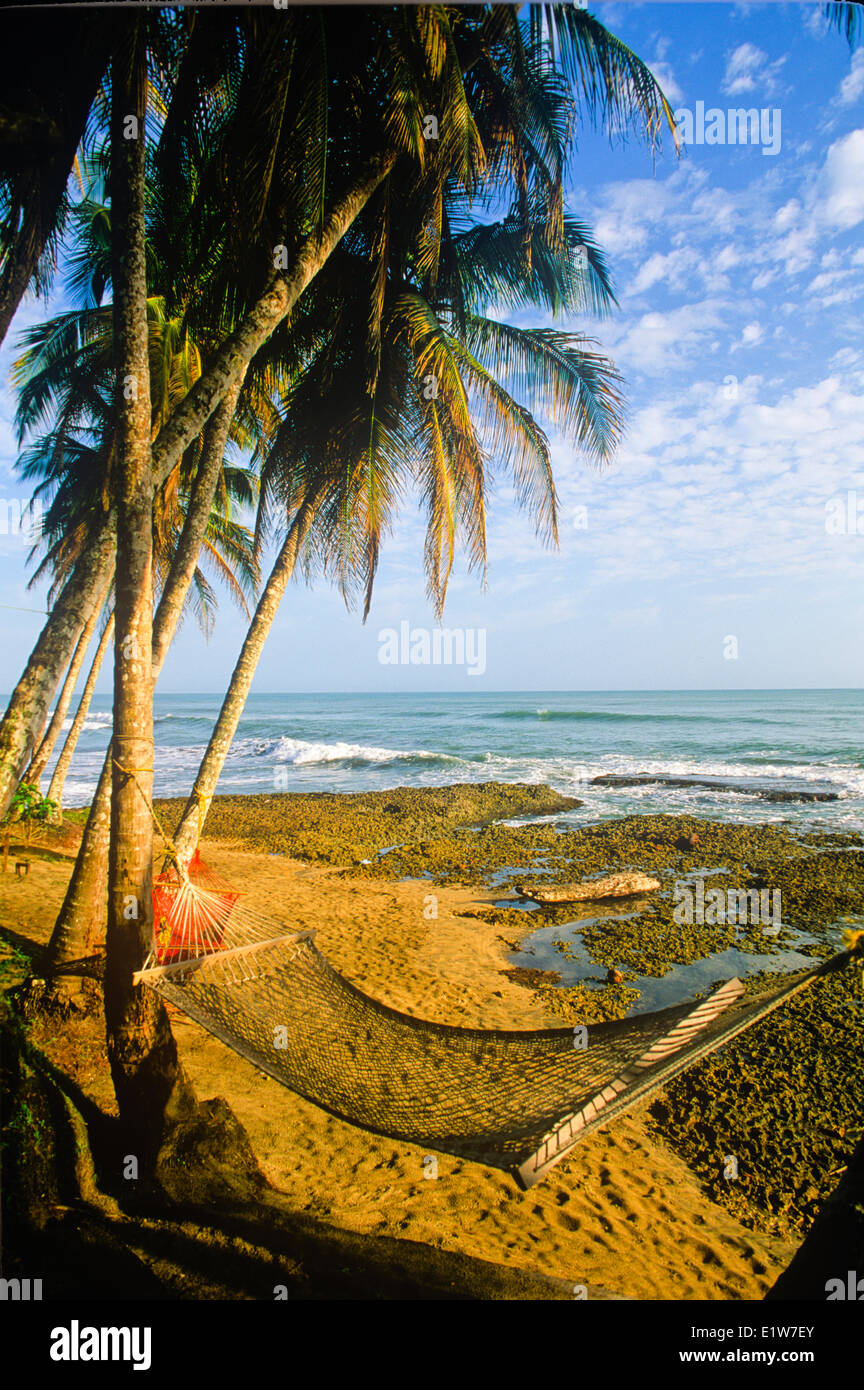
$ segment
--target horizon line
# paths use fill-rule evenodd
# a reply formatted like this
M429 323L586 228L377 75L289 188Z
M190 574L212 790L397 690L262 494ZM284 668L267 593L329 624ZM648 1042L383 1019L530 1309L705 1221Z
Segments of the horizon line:
M292 695L316 696L337 695L366 695L378 697L433 696L452 695L461 696L520 695L669 694L723 693L728 695L754 693L807 693L864 692L864 686L786 686L720 687L639 687L553 688L549 687L527 688L505 688L484 691L449 689L367 690L284 690L252 691L246 699ZM169 696L225 696L225 687L208 690L166 690L154 692L154 698ZM111 692L96 692L95 697L106 698ZM5 694L2 699L10 698Z

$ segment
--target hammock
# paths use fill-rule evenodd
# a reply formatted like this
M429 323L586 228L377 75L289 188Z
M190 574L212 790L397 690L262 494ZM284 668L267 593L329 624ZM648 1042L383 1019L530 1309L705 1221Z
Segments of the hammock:
M315 946L312 932L273 934L273 922L248 907L237 892L208 870L195 855L186 877L173 872L161 876L154 887L155 945L134 982L148 985L265 1073L337 1117L369 1131L509 1171L525 1189L540 1180L588 1134L660 1088L673 1077L761 1019L821 975L843 967L854 953L848 950L808 970L787 976L782 985L758 996L747 996L739 979L729 980L707 998L632 1018L588 1026L586 1047L573 1027L526 1031L484 1030L441 1025L399 1012L366 995L335 970Z

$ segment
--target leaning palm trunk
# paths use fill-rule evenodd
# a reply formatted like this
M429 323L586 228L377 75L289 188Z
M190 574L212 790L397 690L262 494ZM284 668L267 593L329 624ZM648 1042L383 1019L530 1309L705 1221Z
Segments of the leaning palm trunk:
M98 622L102 605L101 600L95 607L83 629L75 649L52 719L26 774L27 781L38 786L55 746L68 712L72 697L94 632Z
M41 966L42 975L50 980L65 966L87 955L97 932L102 937L105 928L106 884L109 851L112 771L111 742L109 746L88 816L84 835L72 875Z
M157 436L152 452L154 485L157 490L166 482L188 446L200 433L226 393L239 383L250 361L288 314L394 165L395 155L386 153L369 162L328 217L320 232L310 233L303 242L290 275L275 274L264 293L236 331L231 334ZM46 624L0 726L0 817L5 813L19 781L22 768L31 753L62 672L69 663L77 634L104 584L113 555L115 536L112 516L105 519L98 538L85 553Z
M194 1107L194 1096L180 1064L164 1006L151 990L133 983L133 973L141 967L152 941L152 821L149 799L152 794L153 734L152 681L153 487L145 245L146 45L144 20L134 19L115 50L112 66L111 127L112 280L114 291L114 341L116 346L118 463L116 473L117 547L111 817L108 876L109 897L105 981L105 1006L107 1049L121 1123L146 1164L158 1148L166 1123ZM130 139L128 127L131 112L137 126Z
M105 932L106 908L105 884L108 860L111 792L111 749L109 745L69 885L44 959L43 973L54 977L63 966L84 957ZM218 407L206 429L204 449L175 555L162 593L153 624L151 669L154 686L174 635L195 570L197 559L205 536L240 386L239 382Z
M52 609L10 700L0 726L0 817L6 812L43 726L46 714L64 671L70 663L81 629L101 600L113 566L116 541L112 515L101 520L96 536L81 556Z
M47 795L49 800L55 804L52 818L55 824L62 822L62 801L65 784L72 758L89 711L97 679L114 632L114 617L112 613L102 633L73 721L53 772Z
M174 635L193 579L211 515L216 490L223 467L225 450L235 410L248 366L243 363L236 378L208 423L204 433L202 455L177 547L155 616L152 637L152 659L155 683Z
M262 652L286 588L294 572L298 554L315 512L315 499L310 499L300 508L288 533L263 591L245 639L190 797L173 837L174 849L181 864L187 864L194 850L243 711Z
M218 404L239 380L253 358L291 311L299 298L321 269L381 183L391 171L396 160L395 153L385 153L375 157L363 167L347 191L318 230L309 233L300 244L290 274L274 273L261 296L237 328L214 354L209 364L161 430L153 445L153 464L157 488L168 477L186 449L199 434Z

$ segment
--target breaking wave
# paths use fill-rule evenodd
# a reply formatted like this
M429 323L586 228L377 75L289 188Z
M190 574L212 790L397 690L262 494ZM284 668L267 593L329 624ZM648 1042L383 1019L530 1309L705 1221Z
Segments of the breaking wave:
M270 756L276 762L296 765L339 762L357 765L379 765L393 763L444 765L464 761L456 756L424 750L396 750L388 748L347 742L320 742L281 737L275 741L255 740L254 753L259 756ZM236 751L241 751L240 746L235 745Z

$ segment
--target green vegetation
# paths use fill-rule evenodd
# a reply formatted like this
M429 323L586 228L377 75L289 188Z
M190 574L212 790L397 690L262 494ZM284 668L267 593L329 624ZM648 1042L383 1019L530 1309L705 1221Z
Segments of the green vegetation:
M41 794L38 785L21 782L14 793L8 810L3 818L2 867L3 872L7 871L9 850L13 825L21 823L25 830L25 842L30 845L33 824L44 825L50 821L55 809L55 803Z
M772 1227L781 1233L803 1234L834 1187L864 1129L864 1056L860 1045L864 1006L860 971L850 970L821 979L741 1037L673 1081L650 1110L659 1131L701 1178L708 1192L752 1228ZM737 1177L730 1181L723 1176L727 1154L737 1159Z
M442 855L453 857L452 844L464 844L458 828L480 825L503 816L542 815L563 812L580 804L577 800L559 795L547 786L490 782L430 788L401 787L378 793L338 794L318 793L215 797L207 821L207 837L241 840L252 848L341 866L350 865L359 872L376 873L381 877L408 876L404 858L413 850L433 856L440 841ZM155 803L159 819L170 824L186 801L161 800ZM403 847L374 864L362 864L396 843ZM475 832L466 828L463 833L465 843L471 844ZM418 871L426 872L425 862Z
M55 809L55 803L42 795L38 785L21 782L14 793L6 819L9 824L20 822L25 826L25 833L28 843L34 823L43 824L49 821Z

